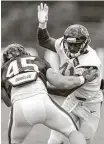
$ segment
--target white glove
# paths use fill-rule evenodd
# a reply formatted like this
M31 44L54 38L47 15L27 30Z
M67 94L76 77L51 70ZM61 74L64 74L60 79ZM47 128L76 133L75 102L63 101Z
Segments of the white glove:
M48 19L48 8L47 4L42 5L44 4L42 2L39 6L38 4L38 19L39 23L44 25L45 24L47 23Z

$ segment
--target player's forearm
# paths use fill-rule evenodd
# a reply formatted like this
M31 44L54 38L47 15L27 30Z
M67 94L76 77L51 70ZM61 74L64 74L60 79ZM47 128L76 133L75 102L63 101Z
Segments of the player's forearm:
M84 83L84 79L82 75L81 77L75 76L77 77L73 76L64 76L60 74L53 71L51 70L53 69L48 69L47 72L47 78L50 83L56 87L60 89L71 89L81 85Z
M80 87L82 86L77 86L77 87L70 89L61 89L54 87L56 88L52 88L48 87L48 93L51 94L58 96L62 96L66 97L70 94L74 92L74 91Z
M47 83L47 89L49 94L57 95L58 96L62 96L66 97L80 87L81 85L71 89L62 89L64 88L61 89L52 85L48 82Z
M81 85L81 82L79 77L75 77L71 76L67 77L69 76L62 77L61 75L61 77L57 75L56 74L56 78L53 80L51 80L51 83L57 87L61 89L71 89ZM57 81L56 79L57 77Z
M47 30L47 28L45 28L45 25L43 29L41 26L40 26L38 28L38 41L39 45L43 47L53 51L56 52L55 47L55 42L57 40L51 37L50 36ZM43 24L39 24L41 25Z

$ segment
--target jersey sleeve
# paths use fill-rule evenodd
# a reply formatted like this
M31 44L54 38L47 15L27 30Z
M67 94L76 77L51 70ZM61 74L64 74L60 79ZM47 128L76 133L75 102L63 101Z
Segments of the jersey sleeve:
M60 49L63 49L63 37L59 38L55 41L55 48L57 53L60 53Z
M3 77L4 73L3 72L3 67L2 65L1 72L1 87L4 88L4 84Z
M11 86L5 78L5 66L6 68L5 64L1 69L1 88L5 89L6 92L8 97L10 98L11 96L11 89L12 87Z

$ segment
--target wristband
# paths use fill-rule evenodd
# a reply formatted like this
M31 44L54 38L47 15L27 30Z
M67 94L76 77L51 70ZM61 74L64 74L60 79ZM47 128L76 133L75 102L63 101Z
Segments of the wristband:
M84 84L85 82L85 78L83 76L79 76L80 81L80 85Z
M41 23L39 23L39 28L44 29L48 28L47 27L47 22L43 24Z

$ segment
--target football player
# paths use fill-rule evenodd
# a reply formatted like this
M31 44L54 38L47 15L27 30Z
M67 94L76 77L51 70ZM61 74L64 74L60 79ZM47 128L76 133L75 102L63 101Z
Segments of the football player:
M68 96L62 105L62 107L70 113L75 123L79 122L79 130L84 136L87 142L87 143L91 143L92 140L95 135L99 123L100 117L101 104L103 100L103 95L101 90L100 87L102 77L101 74L101 63L94 49L93 49L89 46L90 40L91 42L90 37L88 32L86 28L83 26L79 24L75 24L70 26L65 30L64 35L64 36L58 39L51 38L47 30L48 12L48 8L47 4L45 4L41 3L38 7L38 18L39 22L38 33L38 41L40 45L41 46L48 49L54 51L52 52L57 52L59 59L59 70L62 75L81 75L85 69L89 69L87 68L92 67L99 70L99 75L96 79L91 82L89 82L84 85L76 90L70 95L68 95ZM52 131L49 139L48 144L60 144L63 140L63 139L57 132L53 131ZM78 138L73 137L73 141Z
M3 63L1 71L2 98L7 106L11 106L11 109L9 123L9 128L8 132L9 144L21 144L29 133L34 125L41 123L50 128L56 130L64 135L69 138L76 134L77 128L76 124L73 121L68 113L54 102L49 96L47 90L47 86L46 84L47 78L51 84L61 88L68 89L71 87L75 88L73 87L79 86L83 84L87 81L91 81L97 77L99 73L95 70L90 69L86 71L81 75L83 76L64 76L59 73L54 72L47 61L37 56L33 56L26 52L25 48L22 45L14 43L16 44L11 44L6 47L3 53ZM83 143L79 142L81 141L75 142L75 144L86 144L86 143L83 136L79 132L79 136L82 140L83 138ZM57 81L56 83L56 79L57 77Z

